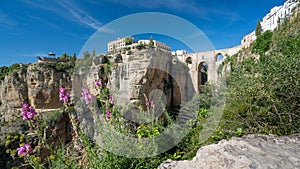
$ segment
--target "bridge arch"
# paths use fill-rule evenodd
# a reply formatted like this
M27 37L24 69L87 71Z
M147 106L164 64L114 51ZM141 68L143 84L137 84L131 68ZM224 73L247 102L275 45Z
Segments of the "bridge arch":
M201 61L198 66L198 67L197 71L198 70L197 74L198 74L198 90L200 93L201 89L201 85L204 85L208 80L208 72L209 66L208 68L208 63L204 61Z
M220 52L216 54L215 57L215 61L222 61L224 58L224 54Z
M188 64L192 64L193 62L192 57L187 57L185 60L186 63Z

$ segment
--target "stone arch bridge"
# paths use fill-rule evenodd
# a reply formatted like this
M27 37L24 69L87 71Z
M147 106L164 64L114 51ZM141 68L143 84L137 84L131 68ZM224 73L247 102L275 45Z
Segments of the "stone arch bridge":
M189 72L192 78L193 85L196 92L200 92L200 86L206 82L215 82L218 80L218 76L217 71L218 67L227 56L231 56L235 54L244 47L240 45L235 47L218 50L208 51L204 52L190 53L178 56L177 56L179 60L188 64L189 70L190 68Z

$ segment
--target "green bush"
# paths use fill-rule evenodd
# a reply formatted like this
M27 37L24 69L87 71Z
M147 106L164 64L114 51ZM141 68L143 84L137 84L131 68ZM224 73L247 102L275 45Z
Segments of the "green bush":
M268 134L287 135L300 132L299 126L300 126L300 76L300 61L299 57L300 49L300 36L297 32L299 31L299 26L295 26L296 22L282 28L278 31L273 33L267 31L258 38L252 47L252 51L259 54L259 59L249 56L244 56L241 63L237 61L243 56L239 56L232 57L231 72L227 79L228 81L228 91L227 102L223 119L222 129L229 131L235 132L237 128L242 128L244 133L261 133Z
M253 53L263 54L270 49L271 46L271 42L273 33L271 31L267 30L267 31L262 34L263 35L258 36L255 42L253 43L252 52Z
M0 80L4 80L5 76L11 72L13 72L15 70L19 70L20 66L20 64L14 64L10 66L9 67L5 66L0 67Z

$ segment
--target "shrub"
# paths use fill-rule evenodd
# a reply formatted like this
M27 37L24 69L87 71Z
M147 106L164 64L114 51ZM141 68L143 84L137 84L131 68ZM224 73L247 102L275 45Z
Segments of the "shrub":
M257 53L261 55L263 54L270 49L271 45L271 42L273 33L270 31L268 30L265 32L260 36L258 36L256 40L253 44L252 53Z
M289 26L280 28L280 30L274 33L267 31L258 38L252 47L252 51L260 55L259 59L250 56L242 58L242 63L237 62L241 56L232 57L233 61L231 66L232 70L228 78L228 91L227 102L224 114L222 128L235 133L237 128L242 128L244 133L258 133L282 135L287 135L300 132L299 128L300 124L300 110L299 106L300 94L300 62L299 58L300 48L300 36L296 30L300 29L289 24ZM295 31L289 30L294 27Z

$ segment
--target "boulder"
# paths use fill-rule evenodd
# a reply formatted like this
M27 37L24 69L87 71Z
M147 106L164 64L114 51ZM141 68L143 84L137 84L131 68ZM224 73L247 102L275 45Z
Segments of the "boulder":
M199 149L195 157L190 161L185 160L183 161L176 161L168 160L162 163L158 168L161 169L268 169L293 169L300 168L300 133L295 135L279 137L274 135L247 135L240 138L235 137L229 140L223 140L216 144L205 146Z

